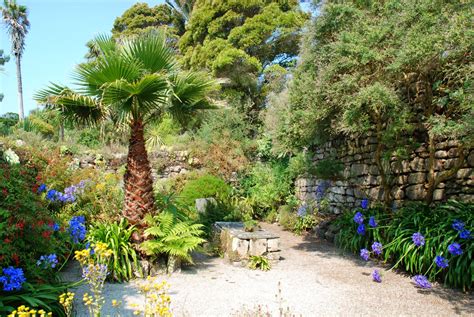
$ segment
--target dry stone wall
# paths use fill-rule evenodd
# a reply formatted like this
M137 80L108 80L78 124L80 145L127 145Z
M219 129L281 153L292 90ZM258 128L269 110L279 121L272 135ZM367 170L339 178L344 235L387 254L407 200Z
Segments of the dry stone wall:
M328 142L316 150L313 160L315 164L328 159L339 161L343 164L343 170L340 178L336 180L326 180L313 177L301 177L296 182L296 192L299 199L303 201L317 201L325 198L329 204L329 210L333 213L339 214L344 210L359 206L362 199L367 198L371 201L382 201L383 197L380 174L374 159L377 142L375 137L366 137L351 140L339 139ZM394 177L394 185L392 189L392 196L394 200L394 206L399 206L408 201L420 201L425 199L427 193L426 186L428 174L428 160L429 154L425 146L421 145L410 154L410 158L401 162L394 159L390 162L391 177ZM471 149L462 166L453 177L439 185L434 192L434 201L438 202L450 199L455 199L474 202L474 150ZM453 167L459 155L456 143L451 141L437 143L435 155L435 172L439 173Z

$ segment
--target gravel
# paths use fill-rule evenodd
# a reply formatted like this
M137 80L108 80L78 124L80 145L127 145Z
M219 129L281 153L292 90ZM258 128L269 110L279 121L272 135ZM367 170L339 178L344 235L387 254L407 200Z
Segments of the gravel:
M330 244L309 236L297 237L275 225L262 224L264 228L280 235L283 259L273 265L269 272L255 271L231 264L220 258L198 257L196 265L170 276L158 276L171 284L170 291L174 316L256 316L256 310L274 316L280 316L280 311L290 311L292 316L446 316L458 315L474 316L474 296L445 288L434 283L432 290L422 290L415 287L408 276L389 271L385 268L371 261L366 262L350 254L345 254ZM102 316L115 315L110 303L113 298L124 302L120 316L133 316L132 303L143 304L143 299L137 291L139 279L129 283L119 284L107 284L103 292L107 300ZM68 280L80 276L78 266L72 266L67 273ZM87 316L85 308L78 299L76 303L77 316ZM376 267L382 275L382 283L373 282L371 275ZM76 290L76 298L81 299L86 287L82 286Z

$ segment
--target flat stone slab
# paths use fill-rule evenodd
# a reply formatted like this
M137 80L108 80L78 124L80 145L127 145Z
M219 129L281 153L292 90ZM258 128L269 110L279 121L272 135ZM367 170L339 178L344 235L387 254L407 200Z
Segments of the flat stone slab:
M279 236L271 232L262 229L258 229L252 232L248 232L244 230L244 225L240 222L216 222L215 225L218 230L222 230L227 229L231 234L234 237L245 240L262 239L275 239L279 238Z

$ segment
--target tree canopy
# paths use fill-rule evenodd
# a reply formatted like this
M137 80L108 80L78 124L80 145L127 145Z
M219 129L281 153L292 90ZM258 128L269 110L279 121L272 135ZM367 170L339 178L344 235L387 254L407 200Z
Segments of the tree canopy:
M196 69L206 69L210 71L218 78L228 79L223 86L237 95L256 95L260 77L265 69L272 65L287 67L293 63L298 53L298 45L300 38L300 31L308 16L299 9L298 0L272 1L253 0L245 1L225 1L197 0L185 32L179 42L179 48L184 56L182 60L185 67Z

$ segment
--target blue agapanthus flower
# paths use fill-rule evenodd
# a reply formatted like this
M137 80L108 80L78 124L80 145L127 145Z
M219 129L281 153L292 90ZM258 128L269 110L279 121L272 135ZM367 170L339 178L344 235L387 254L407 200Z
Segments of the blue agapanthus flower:
M374 242L371 247L373 252L377 255L380 255L382 253L383 245L379 242Z
M38 188L37 193L42 193L47 191L47 186L45 184L41 184Z
M78 243L84 240L86 235L85 219L84 216L74 216L69 222L69 232L73 242Z
M373 281L380 283L382 282L381 276L378 270L376 269L375 269L372 274Z
M369 204L369 200L367 199L363 199L361 202L361 208L365 210L366 209L368 208Z
M459 232L459 237L462 239L470 239L471 237L471 231L470 231L466 229L463 230Z
M56 232L60 230L60 225L57 223L55 223L51 225L51 229Z
M452 228L458 231L462 231L464 228L465 224L461 221L457 219L455 219L452 224Z
M365 235L365 226L364 224L360 224L357 229L357 234L361 235Z
M447 268L448 266L448 261L447 259L439 255L435 257L435 264L440 268Z
M3 285L3 290L6 291L20 290L22 288L22 284L27 280L24 276L23 270L20 268L15 268L11 266L10 267L4 268L3 269L3 274L0 278L0 283L4 284Z
M53 268L57 267L58 261L56 254L50 254L48 255L42 255L38 261L37 262L37 266L38 266L44 269Z
M52 202L56 200L58 192L56 190L52 189L48 190L48 191L46 195L46 199L52 201Z
M362 224L364 221L364 217L362 213L361 212L357 212L354 216L353 218L354 222L358 224Z
M452 254L453 255L460 255L464 252L463 251L459 243L453 243L448 246L448 252Z
M417 232L412 235L412 240L415 245L419 247L424 245L425 243L425 239L423 235L421 233Z
M370 252L366 249L365 248L360 250L360 254L361 258L365 260L366 261L368 261L369 260Z
M414 282L415 282L417 286L424 289L428 289L432 287L431 283L428 280L426 276L422 275L417 275L412 278Z
M307 208L308 208L306 204L307 203L304 203L298 208L297 213L298 217L302 218L306 216L307 214Z
M373 227L373 228L377 227L378 224L377 223L374 216L371 216L369 219L369 226Z

